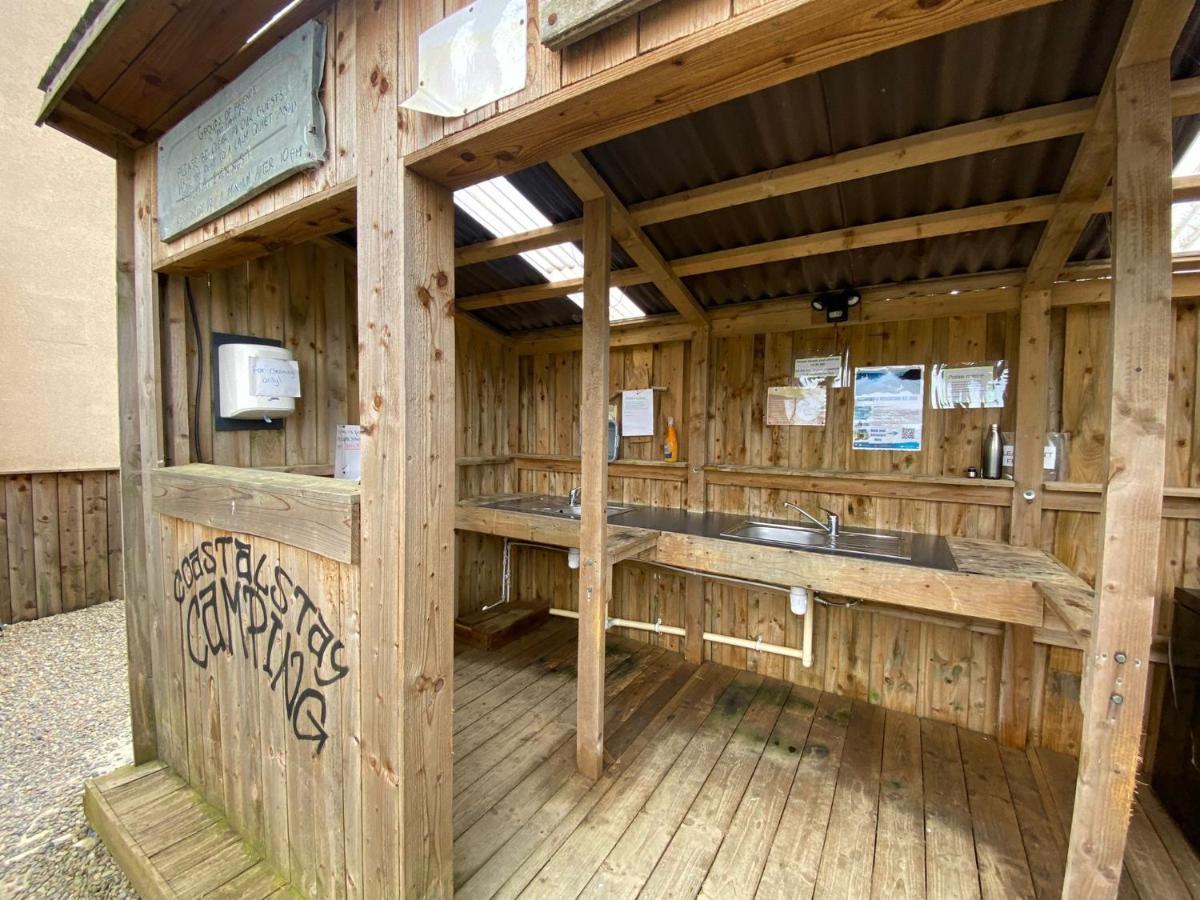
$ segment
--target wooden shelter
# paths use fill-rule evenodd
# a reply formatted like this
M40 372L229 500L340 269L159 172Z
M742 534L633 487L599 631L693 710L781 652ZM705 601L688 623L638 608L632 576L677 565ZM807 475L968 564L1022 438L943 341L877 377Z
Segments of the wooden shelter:
M471 4L454 0L95 0L44 78L44 121L116 159L124 561L135 765L87 785L90 820L144 896L805 896L1200 897L1200 860L1151 783L1189 784L1196 646L1173 636L1176 591L1200 585L1200 412L1197 407L1200 266L1171 252L1171 203L1200 197L1200 182L1171 176L1200 119L1200 14L1189 0L680 0L527 4L525 88L450 119L401 106L421 86L418 36ZM311 19L323 23L324 160L161 240L162 139ZM795 360L844 355L852 369L907 366L924 378L903 449L874 449L853 387L819 387L823 426L770 425L771 388L795 387ZM301 395L283 428L228 431L217 416L214 334L278 341L297 360ZM925 396L935 366L1007 360L1008 394L1002 406L935 409ZM453 195L501 175L549 224L496 234ZM626 434L609 460L610 403L650 389L651 435ZM1013 435L1012 478L970 478L992 424ZM832 510L842 524L780 531L819 549L745 538L747 528L804 524L797 507ZM333 479L336 425L361 426L361 481ZM528 254L565 244L582 250L581 269L550 280ZM1070 433L1066 479L1047 476L1044 449L1049 434ZM610 322L613 287L645 315ZM812 303L844 300L861 297L838 325ZM678 425L678 459L662 460L667 416ZM909 552L865 550L870 540L899 542Z

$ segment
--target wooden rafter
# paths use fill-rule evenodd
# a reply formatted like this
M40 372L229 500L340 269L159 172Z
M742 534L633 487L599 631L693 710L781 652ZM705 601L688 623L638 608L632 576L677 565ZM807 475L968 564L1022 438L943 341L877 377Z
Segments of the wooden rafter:
M660 252L633 220L625 206L582 153L574 153L551 161L551 166L582 201L605 199L611 208L612 236L624 249L675 309L690 321L701 324L707 319L705 311Z
M1095 114L1095 100L1085 99L1035 108L945 128L703 186L630 206L629 211L634 223L640 227L819 187L1008 147L1084 133ZM455 265L467 265L580 239L581 220L576 219L515 236L485 241L458 248ZM1200 77L1175 81L1172 86L1172 115L1177 118L1200 113Z
M926 238L1047 221L1061 205L1053 194L915 216L788 238L666 261L637 228L642 243L628 232L617 239L640 265L612 272L611 285L620 286L654 283L685 317L687 302L677 291L693 296L679 278L749 266ZM465 296L456 300L458 309L470 311L554 298L582 290L582 278ZM1109 212L1113 206L1111 192L1103 188L1090 206L1090 214ZM1200 189L1195 178L1179 179L1177 199L1192 199Z
M1131 10L1100 94L1093 108L1092 121L1086 130L1059 195L1058 205L1044 230L1028 270L1026 286L1029 291L1041 290L1054 283L1066 263L1111 178L1115 153L1115 92L1116 74L1119 68L1170 56L1193 5L1189 0L1137 0Z

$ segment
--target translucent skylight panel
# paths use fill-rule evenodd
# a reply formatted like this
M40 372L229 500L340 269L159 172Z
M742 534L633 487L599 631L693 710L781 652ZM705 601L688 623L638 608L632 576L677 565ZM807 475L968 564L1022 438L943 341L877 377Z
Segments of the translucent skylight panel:
M455 192L453 201L464 212L497 237L507 237L553 225L507 178L500 176ZM552 283L583 278L583 255L577 246L570 242L520 253L521 257ZM610 289L610 320L617 321L642 317L646 314L622 289L614 287ZM582 308L584 296L579 292L568 294L569 298Z
M1172 205L1172 251L1175 255L1196 253L1200 252L1200 202L1183 202ZM1200 135L1191 143L1174 169L1174 176L1190 176L1200 174Z

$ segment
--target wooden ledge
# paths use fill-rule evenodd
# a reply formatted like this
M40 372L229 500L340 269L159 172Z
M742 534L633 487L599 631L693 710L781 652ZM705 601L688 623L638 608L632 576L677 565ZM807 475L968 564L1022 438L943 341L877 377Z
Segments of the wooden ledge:
M357 482L300 474L199 464L153 470L151 477L152 509L157 513L214 528L255 535L351 564L358 562L360 488Z
M84 783L84 807L88 820L139 895L144 898L255 897L274 900L298 896L249 844L240 839L222 816L165 764L155 761L136 767L129 767Z
M1051 511L1099 513L1103 488L1097 483L1063 482L1048 482L1043 485L1043 509ZM1170 519L1200 520L1200 487L1184 487L1166 486L1163 493L1163 518Z

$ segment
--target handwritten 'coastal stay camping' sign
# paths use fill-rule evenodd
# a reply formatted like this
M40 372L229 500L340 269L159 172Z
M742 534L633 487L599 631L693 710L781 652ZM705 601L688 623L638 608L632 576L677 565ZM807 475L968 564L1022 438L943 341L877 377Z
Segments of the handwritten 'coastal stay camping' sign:
M300 170L321 165L326 155L325 116L318 95L324 68L325 26L314 19L306 23L257 60L245 72L165 134L158 146L158 213L161 239L168 240L216 217Z

